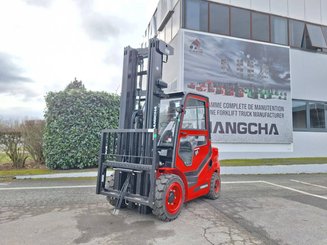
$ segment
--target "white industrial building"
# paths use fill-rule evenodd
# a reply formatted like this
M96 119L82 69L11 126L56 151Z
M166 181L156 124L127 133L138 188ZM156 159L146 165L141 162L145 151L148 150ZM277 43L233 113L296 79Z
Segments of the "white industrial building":
M173 46L175 52L164 68L164 80L169 84L168 91L177 91L186 90L206 94L212 102L210 110L212 135L213 144L219 146L221 158L320 157L327 157L327 0L178 0L161 0L145 33L145 44L147 39L156 36Z

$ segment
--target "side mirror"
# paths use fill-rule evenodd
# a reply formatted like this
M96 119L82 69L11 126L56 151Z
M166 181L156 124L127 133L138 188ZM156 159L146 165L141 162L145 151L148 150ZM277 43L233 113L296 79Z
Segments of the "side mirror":
M180 114L180 112L181 114L184 110L182 106L180 106L176 108L176 112Z

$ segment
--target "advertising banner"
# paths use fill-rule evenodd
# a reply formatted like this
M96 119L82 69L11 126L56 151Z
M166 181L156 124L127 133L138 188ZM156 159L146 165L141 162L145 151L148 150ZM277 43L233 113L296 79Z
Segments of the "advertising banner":
M228 38L185 31L184 36L184 89L190 92L200 93L209 97L210 101L210 110L212 137L212 142L241 143L275 143L284 144L293 142L292 133L292 106L290 74L289 48L266 44L245 41Z

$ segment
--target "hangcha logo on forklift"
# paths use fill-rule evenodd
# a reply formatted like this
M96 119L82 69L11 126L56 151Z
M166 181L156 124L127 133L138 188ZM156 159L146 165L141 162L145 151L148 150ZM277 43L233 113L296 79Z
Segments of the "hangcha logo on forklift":
M189 51L193 53L197 53L201 54L203 53L203 49L201 47L201 43L199 39L194 39L196 40L193 40L189 47Z

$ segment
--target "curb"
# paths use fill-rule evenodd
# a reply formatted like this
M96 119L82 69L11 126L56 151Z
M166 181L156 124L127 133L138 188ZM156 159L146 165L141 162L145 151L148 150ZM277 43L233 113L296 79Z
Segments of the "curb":
M221 175L249 175L272 174L300 174L327 173L327 164L306 164L304 165L284 165L262 166L252 166L230 167L221 167ZM33 175L20 175L13 177L18 180L31 179L44 179L67 178L92 177L97 177L97 171L91 171L89 172L85 172L65 173L55 174ZM112 171L108 171L108 175L112 173Z

